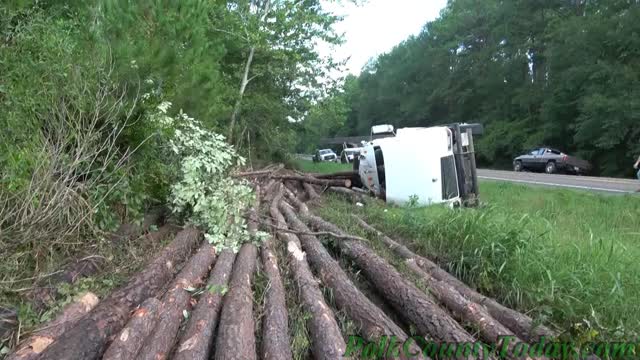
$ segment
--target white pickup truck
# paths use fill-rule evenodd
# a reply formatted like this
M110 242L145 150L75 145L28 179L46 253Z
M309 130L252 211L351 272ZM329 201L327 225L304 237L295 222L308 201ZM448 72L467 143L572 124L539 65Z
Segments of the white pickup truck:
M413 203L419 205L427 205L445 203L454 207L475 204L478 192L473 141L473 135L482 133L481 125L454 124L452 125L423 128L403 128L394 132L392 125L381 125L372 127L372 135L386 134L390 137L372 140L364 145L358 160L354 164L354 169L357 170L362 184L377 196L388 202L400 204Z

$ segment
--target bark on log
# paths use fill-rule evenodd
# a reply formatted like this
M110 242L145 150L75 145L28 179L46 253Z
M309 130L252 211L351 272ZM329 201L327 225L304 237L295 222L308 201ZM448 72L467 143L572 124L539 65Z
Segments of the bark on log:
M356 324L360 330L363 337L370 341L378 341L382 335L396 336L399 342L403 342L408 339L407 334L396 324L391 320L362 293L351 281L338 264L331 256L316 237L308 235L300 235L299 238L311 264L315 269L321 281L331 289L337 306L345 311ZM296 215L291 207L282 202L278 208L284 215L290 227L297 231L308 233L309 229ZM415 346L412 351L421 352Z
M285 297L285 291L284 287L278 266L278 261L276 256L272 249L272 240L269 236L261 246L260 251L263 268L269 283L265 294L264 315L262 326L261 358L270 360L291 359L292 355L288 333L288 314ZM260 206L259 187L256 191L256 205L251 209L248 224L249 231L253 236L257 232L259 220L257 210Z
M144 235L146 239L153 243L160 243L167 238L174 235L181 229L179 226L172 224L167 224L160 226L157 231L151 231Z
M360 226L366 230L377 234L381 240L400 256L406 259L413 259L415 264L436 280L442 281L451 286L467 299L475 303L485 306L492 317L520 337L534 343L543 336L549 339L557 336L552 330L542 325L536 325L532 319L526 315L504 306L500 304L495 300L485 296L472 289L455 277L447 272L431 261L414 253L404 246L390 238L360 219L356 218Z
M306 192L308 201L313 201L320 197L320 196L315 189L313 185L309 184L310 183L303 182L302 184ZM347 190L349 189L343 188L339 188L342 189Z
M421 335L431 335L436 341L462 343L475 341L473 337L430 297L406 279L391 265L384 259L378 255L361 241L353 240L345 240L337 242L343 252L355 262L368 279L399 313L416 326ZM342 235L347 235L343 230L321 218L309 213L301 213L303 219L317 229L333 232Z
M280 164L274 167L269 167L262 170L256 171L241 172L239 173L234 174L231 176L237 178L242 177L261 177L273 174L273 173L278 171L284 168L284 164Z
M98 304L99 300L97 296L89 292L82 295L73 302L65 306L58 316L35 332L19 345L14 353L9 355L6 360L36 360L46 348L77 321L88 313Z
M206 291L199 300L194 311L191 316L184 333L182 336L173 359L176 360L205 360L209 359L213 348L215 330L219 319L220 312L235 258L235 253L229 250L223 250L217 260L208 282Z
M332 186L339 187L345 187L350 188L352 184L351 180L347 179L338 179L334 180L330 179L319 179L312 177L308 176L290 175L278 175L271 177L275 179L286 180L298 181L300 182L318 185L330 187Z
M110 345L101 360L127 360L134 359L142 347L146 339L153 331L159 319L162 308L162 303L157 298L149 298L141 304L141 305L133 314L131 318L125 327Z
M35 309L43 309L48 308L51 304L55 302L59 295L58 287L64 284L73 284L79 279L93 275L99 271L106 259L98 256L89 256L75 261L64 266L62 271L39 282L38 287L33 290L28 292L27 297L30 301Z
M353 191L353 188L351 189L336 187L330 187L327 191L337 194L341 195L347 198L353 203L359 202L364 204L367 203L367 196L364 195L355 191Z
M517 343L524 343L514 333L496 320L490 315L485 307L470 301L459 293L455 288L445 282L439 281L433 278L417 265L414 259L406 259L405 262L414 273L424 279L429 287L429 291L442 303L462 320L469 322L479 331L482 340L490 344L495 344L497 349L502 347L501 337L506 336L511 336L513 337L507 345L508 349L507 358L514 359L532 360L529 356L519 357L512 357Z
M319 179L340 179L342 178L351 179L360 175L357 173L359 172L351 170L353 171L346 171L330 173L313 174L309 174L309 175Z
M107 342L125 326L131 311L143 301L150 297L156 296L172 278L176 263L180 263L190 254L201 238L200 232L193 228L188 228L179 233L174 241L164 249L162 253L141 272L135 276L125 285L112 293L90 313L84 317L43 352L40 360L79 359L97 359L103 352Z
M334 314L325 301L319 286L310 269L298 237L290 233L279 231L277 235L279 239L287 244L288 257L295 283L300 295L301 301L306 312L310 314L308 324L311 337L312 352L315 359L324 360L336 360L341 359L346 350L346 346ZM283 190L280 185L270 207L270 213L276 226L281 229L286 229L287 225L283 215L277 208L282 200Z
M240 250L233 268L229 291L226 295L220 319L220 330L216 339L215 360L245 360L256 359L256 351L253 312L253 293L251 288L256 265L257 249L255 245L250 243L245 243Z
M201 247L180 272L170 287L170 289L164 296L162 300L163 308L160 318L151 336L148 337L138 355L137 359L142 360L158 360L167 359L177 339L177 335L184 316L184 311L188 311L190 307L191 294L187 289L193 289L199 286L202 280L207 274L216 257L215 247L208 243L204 243Z

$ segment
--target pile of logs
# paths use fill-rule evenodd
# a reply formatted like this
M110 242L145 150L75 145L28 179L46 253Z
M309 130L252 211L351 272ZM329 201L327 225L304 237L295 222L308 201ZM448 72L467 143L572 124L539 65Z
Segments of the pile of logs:
M406 264L415 277L407 277L375 251L365 239L347 233L310 210L326 192L336 193L356 202L369 202L366 192L352 189L352 172L318 176L291 172L279 167L272 167L265 170L235 174L254 182L258 196L255 204L247 213L248 232L255 233L261 228L273 235L261 244L244 243L237 254L229 250L217 253L213 246L203 241L200 230L188 227L179 232L168 246L126 284L101 300L91 293L85 294L64 308L56 319L34 332L17 347L7 359L110 359L292 359L291 333L285 284L286 279L295 286L298 303L302 305L310 342L307 356L318 359L342 359L347 349L348 336L357 335L373 343L383 336L394 336L400 344L412 336L406 329L412 329L425 340L446 343L469 343L479 341L497 345L505 335L520 341L534 342L541 337L553 338L557 335L550 329L536 323L526 315L508 308L472 289L428 259L415 253L359 218L354 219L366 232L375 236ZM380 307L352 279L335 256L344 256L354 264L388 306ZM344 313L357 328L358 334L343 334L335 310ZM259 299L254 294L254 281L257 270L262 273L268 284ZM340 252L336 255L325 247L320 236L330 237ZM415 341L408 349L418 359L428 357ZM418 276L429 288L424 292L411 281ZM261 321L257 321L254 305L261 301ZM485 354L485 358L495 358L497 354ZM278 254L286 254L287 259L278 259ZM402 351L398 358L409 358Z

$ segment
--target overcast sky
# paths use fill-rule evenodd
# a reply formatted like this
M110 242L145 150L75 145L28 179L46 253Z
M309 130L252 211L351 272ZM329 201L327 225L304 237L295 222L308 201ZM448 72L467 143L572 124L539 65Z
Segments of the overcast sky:
M320 45L320 52L324 55L332 55L335 60L342 60L350 57L347 67L347 71L357 75L368 60L388 51L411 35L418 34L426 23L437 18L441 10L445 7L447 0L369 0L365 5L357 6L345 0L342 4L328 3L324 5L326 9L336 14L345 16L344 21L336 25L337 32L345 34L346 43L338 48L330 49L324 45Z

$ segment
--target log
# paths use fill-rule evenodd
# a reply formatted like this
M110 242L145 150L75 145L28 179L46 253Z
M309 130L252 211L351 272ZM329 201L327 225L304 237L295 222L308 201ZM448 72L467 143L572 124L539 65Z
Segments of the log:
M143 360L156 360L167 359L177 339L177 335L184 316L184 312L190 309L191 291L200 285L202 280L207 274L216 257L216 252L214 246L206 242L189 261L176 277L170 287L169 291L163 296L162 303L162 313L157 325L140 350L136 359Z
M153 225L158 225L163 223L167 210L165 207L157 207L149 210L145 215L142 224L139 225L134 223L123 223L110 237L111 241L115 242L132 241L150 230Z
M265 295L264 312L264 316L262 324L261 358L271 360L288 359L292 359L292 354L290 346L288 323L288 314L285 297L285 291L278 265L278 260L272 248L272 238L268 237L260 247L260 251L263 268L267 278L268 284ZM256 234L259 222L257 210L260 206L259 187L256 191L256 203L251 210L248 225L249 230L252 236Z
M298 181L304 183L306 183L328 187L334 186L337 187L345 187L350 188L352 184L351 180L347 179L334 179L336 180L328 179L319 179L312 177L308 176L292 175L279 175L271 177L274 179L287 180Z
M64 284L73 284L78 280L82 278L91 276L97 273L103 265L106 259L99 256L89 256L66 264L61 271L39 282L39 285L33 290L28 292L26 296L30 301L35 309L45 309L55 302L59 295L58 288Z
M0 344L5 344L10 343L19 325L18 315L17 311L11 308L0 305Z
M513 336L507 346L509 350L507 354L507 358L515 360L520 359L527 360L531 360L530 356L519 357L513 357L514 351L517 343L525 343L515 335L513 332L497 321L489 314L486 308L481 305L472 302L460 294L457 290L447 283L440 281L434 279L418 266L413 259L407 259L405 262L412 271L418 276L425 280L429 287L429 291L444 305L458 316L458 318L471 324L478 330L482 340L490 344L496 345L496 348L502 348L502 336Z
M41 327L41 329L36 331L18 346L14 353L9 355L6 360L36 360L44 350L76 322L92 310L98 304L99 300L97 296L91 292L87 292L80 296L70 304L66 305L55 319Z
M396 336L399 342L405 342L408 338L407 334L366 297L353 283L337 262L331 256L315 236L307 235L300 235L299 238L310 263L316 271L317 275L324 284L331 289L337 307L344 310L360 329L361 335L369 341L377 341L383 336ZM292 208L285 203L281 201L279 209L284 215L290 227L297 231L308 233L309 229L296 215ZM421 352L414 345L411 352Z
M123 360L134 359L142 347L146 338L151 335L159 319L162 308L162 303L157 298L149 298L141 304L139 308L134 312L131 318L125 327L110 345L101 360Z
M476 341L473 337L444 310L438 306L431 297L424 293L413 284L407 280L391 265L361 241L355 240L344 240L337 243L342 251L355 262L367 278L399 314L415 325L421 335L429 335L437 341L462 343ZM347 235L343 230L321 218L301 210L301 217L315 228L336 233L342 235Z
M181 338L175 354L173 360L206 360L210 358L214 341L214 334L219 319L220 311L222 307L224 295L227 290L228 282L236 255L232 250L223 250L217 260L210 276L205 293L201 296Z
M215 360L247 360L256 359L256 343L254 329L252 284L257 262L257 247L251 243L244 243L241 248L234 265L230 283L230 289L226 296L220 319L220 330L216 339L215 354ZM254 235L257 230L257 222L252 219L248 224L249 231ZM255 216L257 207L250 211L251 218Z
M236 178L243 177L263 177L274 173L284 168L284 164L280 164L274 167L269 167L262 170L256 171L241 172L239 173L234 174L231 176Z
M352 170L350 171L346 171L330 173L316 174L309 174L309 175L319 179L340 179L342 178L351 179L360 175L357 171Z
M200 242L201 236L200 232L194 228L187 228L179 233L174 241L170 244L141 272L136 275L125 285L112 293L86 316L68 330L42 353L40 360L79 359L96 359L100 357L111 337L120 332L126 323L132 310L148 298L156 296L172 278L176 264L181 262L191 253L193 248Z
M496 320L509 329L518 336L531 342L537 341L543 336L549 339L557 337L556 333L543 325L536 325L532 319L526 315L504 306L500 304L495 300L485 296L472 289L454 276L450 274L431 261L414 253L406 247L402 245L385 235L362 220L356 217L359 225L368 231L377 234L383 242L393 250L397 254L406 259L412 259L415 264L436 280L442 281L453 287L456 291L471 301L487 308L490 315Z
M341 359L346 350L346 346L334 314L325 301L321 290L309 267L300 242L297 236L288 232L278 231L277 235L279 239L287 244L288 257L295 284L298 290L304 309L310 316L307 322L311 338L312 352L315 359L326 360ZM280 185L270 207L270 213L277 227L286 229L287 225L283 215L278 209L283 193Z
M353 203L359 202L364 204L367 203L367 196L364 195L355 191L353 191L354 188L350 189L337 187L331 187L327 189L327 191L343 196L347 198Z
M265 296L264 313L264 317L262 325L262 340L261 354L263 359L291 359L292 355L289 343L288 328L288 313L286 305L284 288L278 267L278 262L275 254L272 249L271 240L267 239L260 249L261 258L264 271L268 280L268 285Z
M313 201L319 198L320 196L312 185L306 182L301 183L307 194L308 201ZM343 188L339 188L342 189L347 190L349 189Z

